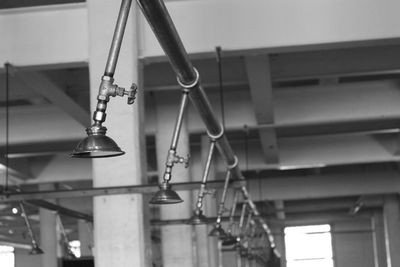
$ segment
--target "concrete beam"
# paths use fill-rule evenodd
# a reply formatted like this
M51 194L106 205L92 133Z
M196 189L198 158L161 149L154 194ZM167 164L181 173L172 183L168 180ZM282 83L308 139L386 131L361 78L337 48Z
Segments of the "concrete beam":
M374 170L360 172L350 172L333 174L307 175L299 175L288 177L269 177L259 180L249 180L249 191L254 201L275 200L288 200L311 199L352 196L367 195L386 194L399 192L400 188L400 183L397 171L393 170L380 171Z
M87 126L90 121L90 114L83 108L79 105L69 96L65 92L65 91L52 81L44 74L39 72L21 72L17 71L16 74L18 79L22 80L29 89L33 90L40 95L48 100L53 104L57 106L77 121L83 126Z
M245 58L245 62L250 90L258 124L274 124L273 91L270 73L269 56L264 56L256 55L254 56L248 56ZM267 163L279 163L278 143L275 128L260 128L259 133L261 142L265 157Z
M309 79L325 77L341 77L363 75L367 73L376 73L394 71L398 71L400 64L394 59L400 56L400 49L398 45L389 42L386 44L382 44L360 47L351 47L351 43L348 48L344 47L329 50L325 49L321 49L313 51L297 51L294 46L292 52L280 53L274 54L271 58L273 63L271 70L272 76L274 81L280 81Z

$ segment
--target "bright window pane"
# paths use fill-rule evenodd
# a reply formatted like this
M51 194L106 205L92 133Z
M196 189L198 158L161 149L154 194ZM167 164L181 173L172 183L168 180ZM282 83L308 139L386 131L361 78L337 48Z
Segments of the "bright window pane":
M14 267L15 265L14 248L10 246L0 246L0 266L3 267Z
M285 228L285 237L286 255L287 267L333 267L332 244L330 229L330 225L313 225L311 226L307 226L289 227Z
M287 261L287 267L333 267L333 260L331 259L320 259L316 260L309 260L291 261Z
M79 240L73 240L75 241L70 241L69 243L72 253L78 258L80 258L81 257L80 242Z

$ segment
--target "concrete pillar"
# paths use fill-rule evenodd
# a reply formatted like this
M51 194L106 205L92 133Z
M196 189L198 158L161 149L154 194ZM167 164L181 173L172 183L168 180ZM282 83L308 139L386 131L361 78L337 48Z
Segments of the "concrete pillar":
M400 266L400 217L399 202L398 195L389 195L385 197L383 212L383 216L385 235L385 241L387 260L387 267L395 267Z
M272 226L272 230L274 234L274 239L276 246L276 247L279 252L281 256L281 267L286 267L285 243L284 228L285 227L280 226L276 225L278 226Z
M374 211L371 219L371 223L373 231L374 256L374 261L375 267L386 267L387 265L386 258L385 241L384 226L382 212L380 211Z
M42 267L53 267L57 266L58 262L58 255L60 251L59 240L57 231L56 212L41 208L39 209L40 223L40 240L39 244L40 248L45 252L41 255L42 259ZM54 189L53 185L47 184L43 184L45 185L40 185L40 190L52 190Z
M81 258L82 257L87 257L92 256L92 236L91 227L89 223L83 220L78 220L78 235L80 243Z
M94 198L94 255L96 267L125 266L151 266L150 228L148 218L148 203L141 194L128 194L126 195L100 196ZM102 124L108 128L107 135L114 139L126 153L122 156L111 158L94 159L92 167L94 187L134 185L146 182L146 162L145 141L143 131L143 91L139 90L137 98L133 106L128 106L126 97L116 97L111 99L108 105L106 122ZM104 72L105 65L121 1L95 0L88 0L89 38L89 58L91 102L92 112L97 102L96 98L101 78ZM122 45L119 59L114 77L115 83L122 87L129 88L131 83L138 81L137 11L137 6L133 1Z
M193 259L192 226L188 225L171 225L161 227L162 252L163 266L168 267L194 266ZM156 142L157 162L160 182L163 176L167 154L170 147L172 135L177 115L180 98L179 96L168 96L163 93L159 93L156 97L156 114L157 118L156 127ZM183 203L171 205L164 205L160 206L160 211L161 219L175 219L190 218L192 210L191 192L183 192L181 191L177 193L184 201ZM181 156L186 156L189 152L189 137L185 120L184 120L177 149L177 154ZM186 182L190 181L190 171L181 164L176 164L173 169L171 183L182 182Z

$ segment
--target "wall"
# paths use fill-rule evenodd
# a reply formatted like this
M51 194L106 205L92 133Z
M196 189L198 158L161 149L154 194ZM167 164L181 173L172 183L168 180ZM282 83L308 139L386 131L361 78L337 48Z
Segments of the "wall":
M335 267L374 267L374 255L373 234L373 230L371 226L371 221L368 219L353 219L355 220L338 222L332 224L332 239L335 263Z
M41 267L41 256L39 255L29 255L28 252L29 251L16 249L15 252L15 267Z

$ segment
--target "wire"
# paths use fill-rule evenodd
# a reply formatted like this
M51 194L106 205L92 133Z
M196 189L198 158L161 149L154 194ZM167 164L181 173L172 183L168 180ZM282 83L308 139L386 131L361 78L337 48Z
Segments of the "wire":
M224 94L222 76L222 65L221 54L222 50L220 46L217 46L216 49L217 61L218 69L219 85L220 103L221 111L221 115L222 125L225 130L225 117L224 98Z
M6 132L5 159L5 163L6 167L5 172L5 184L4 191L8 193L9 173L9 71L10 65L9 63L5 63L6 77L5 81L6 83L6 97L5 95L6 101Z

